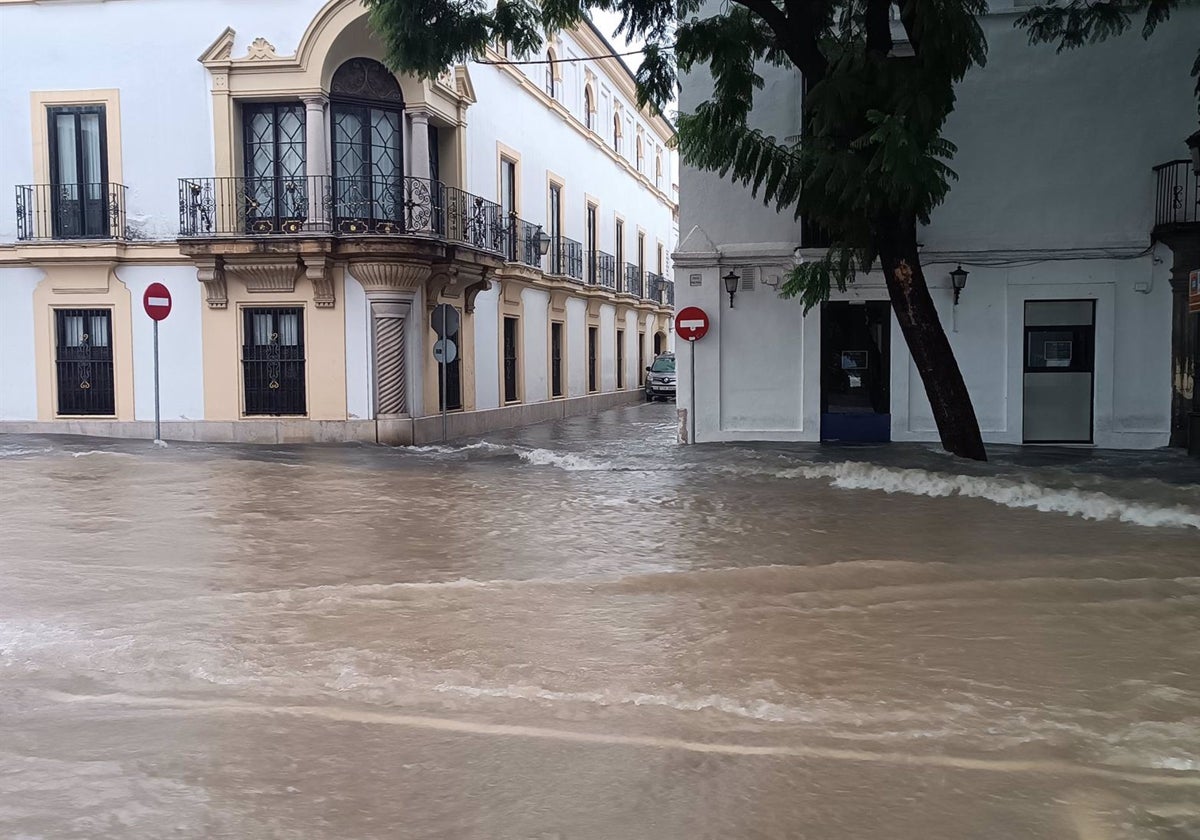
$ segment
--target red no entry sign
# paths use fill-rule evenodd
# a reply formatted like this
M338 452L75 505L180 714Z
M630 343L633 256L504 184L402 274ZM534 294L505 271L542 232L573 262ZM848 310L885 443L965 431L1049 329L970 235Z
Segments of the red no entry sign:
M162 321L170 314L172 305L171 295L166 286L157 282L152 284L146 289L143 300L144 308L148 316L156 321Z
M705 336L709 329L710 324L708 316L701 308L690 306L679 311L676 316L675 323L676 334L682 339L688 341L695 341Z

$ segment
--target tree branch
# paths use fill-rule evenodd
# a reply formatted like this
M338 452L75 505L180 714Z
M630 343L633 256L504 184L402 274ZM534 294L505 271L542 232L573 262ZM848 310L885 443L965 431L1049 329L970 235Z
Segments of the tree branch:
M890 25L890 8L893 0L867 0L865 11L866 45L868 54L874 54L881 58L886 58L891 51L893 46Z
M736 0L736 2L758 15L770 28L775 35L775 41L805 76L815 79L823 78L827 68L827 61L819 49L817 39L818 29L793 19L775 4L773 0ZM795 5L794 1L788 5L794 9Z

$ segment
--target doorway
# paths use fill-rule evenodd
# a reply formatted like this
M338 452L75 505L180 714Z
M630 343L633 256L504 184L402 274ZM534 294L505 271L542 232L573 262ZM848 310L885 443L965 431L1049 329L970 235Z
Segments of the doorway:
M1095 300L1048 300L1025 302L1023 408L1023 441L1029 443L1091 443L1093 439L1093 409L1095 354Z
M862 443L890 441L890 304L885 301L850 302L827 302L822 309L821 344L821 440Z

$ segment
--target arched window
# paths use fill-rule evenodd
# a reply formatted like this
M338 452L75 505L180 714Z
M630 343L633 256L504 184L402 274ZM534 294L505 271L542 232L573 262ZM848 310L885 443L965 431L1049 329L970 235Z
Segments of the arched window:
M552 99L556 98L556 56L553 49L548 49L546 56L546 79L545 86L546 92Z
M663 174L662 169L662 155L661 151L656 151L655 170L655 185L661 188L662 184L662 178Z
M644 149L643 140L640 133L636 139L636 167L639 172L643 172L644 162Z
M620 155L621 149L621 138L622 130L620 112L614 114L613 133L613 149Z
M341 65L334 74L330 85L334 214L338 230L343 233L394 232L403 228L404 170L403 138L404 98L397 78L380 62L366 58L354 58Z
M584 100L585 122L586 127L590 130L595 130L595 115L594 102L591 88L588 84L584 89Z

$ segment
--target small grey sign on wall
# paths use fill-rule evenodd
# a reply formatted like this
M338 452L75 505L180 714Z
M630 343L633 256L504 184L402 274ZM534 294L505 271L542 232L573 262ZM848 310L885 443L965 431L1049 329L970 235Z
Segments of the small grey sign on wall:
M702 286L702 274L698 273L694 273L689 275L689 286Z

